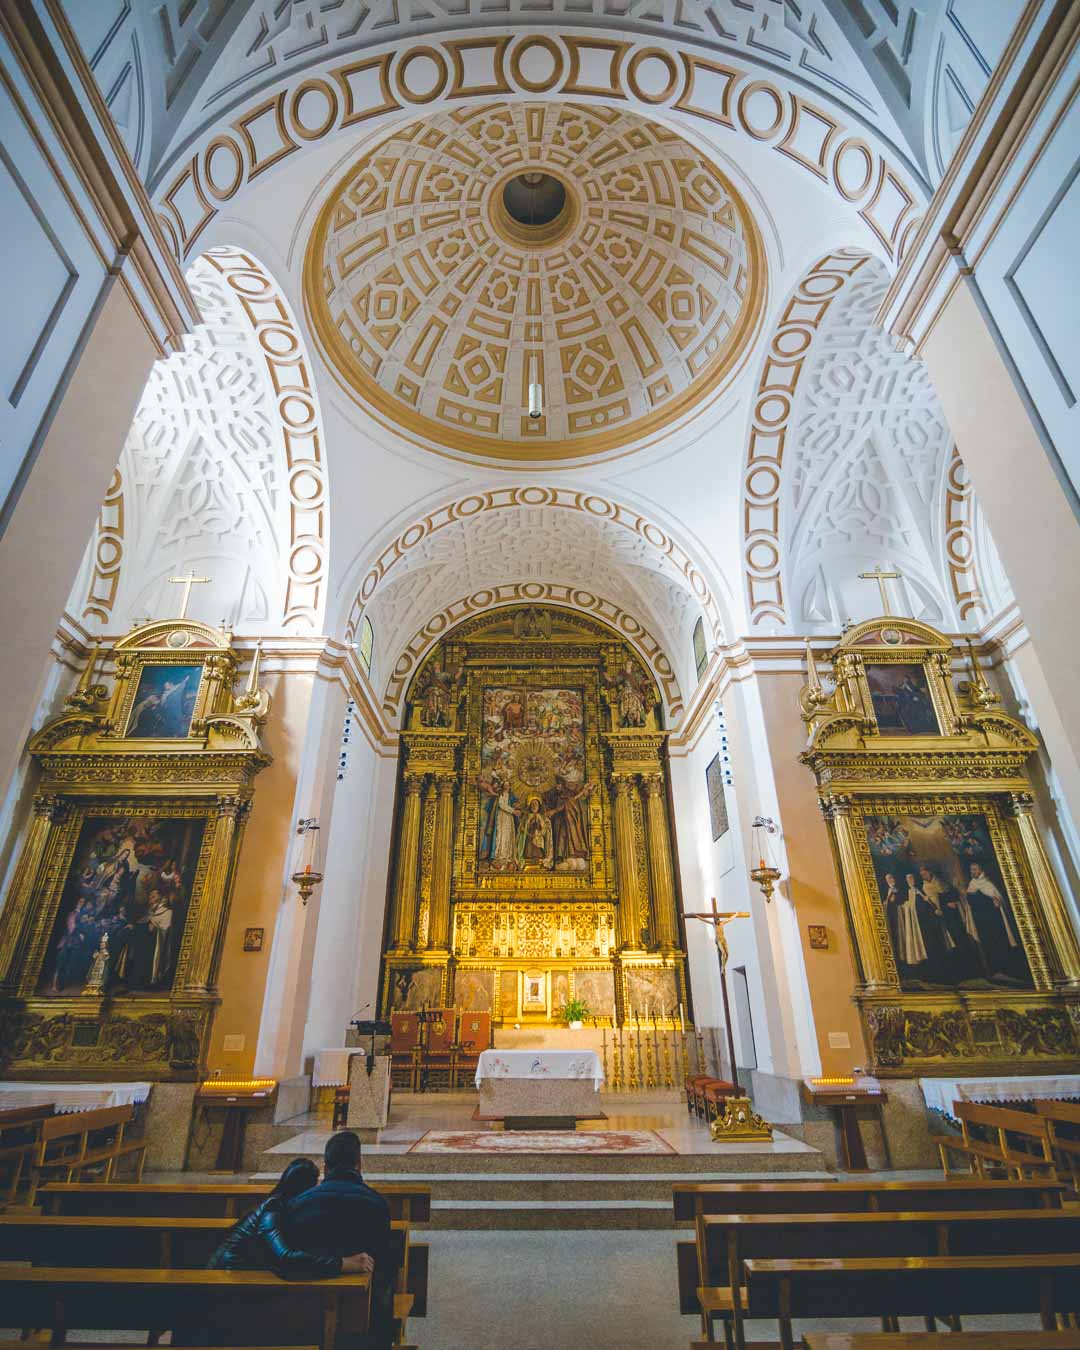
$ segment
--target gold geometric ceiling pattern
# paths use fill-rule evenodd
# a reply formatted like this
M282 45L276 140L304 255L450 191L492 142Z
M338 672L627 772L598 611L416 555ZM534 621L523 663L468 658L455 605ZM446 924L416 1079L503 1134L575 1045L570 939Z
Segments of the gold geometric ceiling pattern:
M765 291L765 258L754 218L732 185L698 150L659 123L609 108L549 103L502 103L442 112L400 128L353 166L323 206L308 248L304 299L318 341L339 378L378 416L421 443L510 460L563 459L609 451L655 433L713 393L738 364L756 330ZM532 232L507 219L502 189L516 175L540 172L555 177L566 192L566 206L552 226ZM543 416L528 418L528 385L535 380L544 387Z

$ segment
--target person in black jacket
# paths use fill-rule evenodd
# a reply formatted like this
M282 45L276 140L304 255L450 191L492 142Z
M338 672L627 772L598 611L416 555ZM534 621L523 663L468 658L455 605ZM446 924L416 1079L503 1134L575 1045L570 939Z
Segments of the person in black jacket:
M210 1258L207 1268L228 1270L251 1269L268 1269L284 1279L318 1279L353 1273L370 1273L373 1268L372 1258L362 1254L344 1256L310 1251L290 1243L286 1222L286 1208L290 1200L315 1187L319 1178L318 1168L309 1159L297 1159L290 1163L267 1199L239 1220Z
M374 1262L372 1301L373 1344L389 1344L392 1328L393 1287L394 1277L390 1213L386 1200L364 1182L360 1169L361 1143L354 1131L340 1131L330 1138L324 1150L325 1169L322 1184L296 1195L286 1206L286 1228L293 1242L313 1253L345 1258L365 1252Z

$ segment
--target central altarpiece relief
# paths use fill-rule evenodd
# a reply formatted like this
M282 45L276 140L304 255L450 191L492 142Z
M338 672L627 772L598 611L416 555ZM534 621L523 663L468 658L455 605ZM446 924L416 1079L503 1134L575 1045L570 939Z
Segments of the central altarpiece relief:
M438 1005L493 1012L496 1022L554 1022L569 997L582 997L601 1024L647 1011L672 1015L687 1001L660 697L654 681L630 646L604 624L554 607L505 609L461 625L430 653L409 691L394 846L394 871L382 990L383 1010Z

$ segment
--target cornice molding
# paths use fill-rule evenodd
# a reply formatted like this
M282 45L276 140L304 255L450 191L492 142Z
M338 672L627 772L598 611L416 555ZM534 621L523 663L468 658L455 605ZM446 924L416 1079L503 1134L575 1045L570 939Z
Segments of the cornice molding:
M970 275L998 229L1018 189L1015 185L1003 203L996 198L1043 109L1057 91L1059 80L1080 41L1080 6L1073 0L1029 0L882 303L876 320L917 352L963 275ZM975 238L989 211L998 207L993 225Z
M96 83L58 0L44 0L44 9L61 45L59 52L40 14L29 4L14 0L0 0L0 28L65 152L70 167L90 199L114 251L104 264L122 280L163 354L180 347L184 333L199 320L198 309Z

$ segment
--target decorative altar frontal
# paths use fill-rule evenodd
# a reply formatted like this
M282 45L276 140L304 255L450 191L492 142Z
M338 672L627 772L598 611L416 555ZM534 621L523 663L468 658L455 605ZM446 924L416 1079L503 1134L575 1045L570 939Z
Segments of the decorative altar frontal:
M476 1085L479 1089L485 1079L574 1080L589 1080L598 1091L605 1080L600 1058L595 1051L549 1050L528 1050L514 1051L497 1049L481 1052L476 1073Z
M577 1118L596 1118L601 1116L599 1092L604 1080L603 1069L596 1051L538 1050L509 1051L487 1050L480 1055L476 1076L480 1099L478 1115L482 1119L502 1119L506 1122L561 1121L571 1126Z

